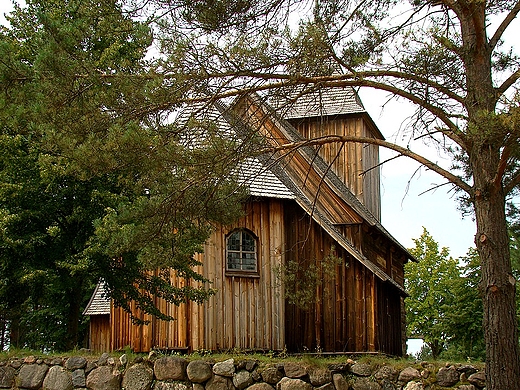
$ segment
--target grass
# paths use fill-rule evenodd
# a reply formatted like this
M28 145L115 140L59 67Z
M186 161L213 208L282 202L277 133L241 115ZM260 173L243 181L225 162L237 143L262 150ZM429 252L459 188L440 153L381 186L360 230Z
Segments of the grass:
M394 358L383 355L371 354L346 356L348 355L328 355L310 354L290 355L283 351L279 352L252 353L246 351L234 350L223 352L214 352L203 350L187 354L183 354L176 352L165 352L157 351L157 356L177 356L185 358L190 361L199 359L216 362L222 361L232 358L236 361L249 360L256 360L261 368L273 364L287 362L298 362L310 367L326 368L330 364L345 364L349 358L356 362L370 365L373 371L385 365L390 365L399 370L412 366L420 370L427 368L431 371L437 370L448 363L453 364L468 364L468 362L436 360L421 362L411 358ZM44 353L38 351L24 350L13 350L0 352L0 361L20 359L30 356L41 358L51 358L58 357L65 358L75 356L83 356L89 360L99 359L100 354L81 349L58 353ZM113 352L109 354L118 360L122 354L126 354L130 364L138 358L148 358L148 353L135 353L128 347L121 351ZM470 364L483 369L484 363L473 362Z

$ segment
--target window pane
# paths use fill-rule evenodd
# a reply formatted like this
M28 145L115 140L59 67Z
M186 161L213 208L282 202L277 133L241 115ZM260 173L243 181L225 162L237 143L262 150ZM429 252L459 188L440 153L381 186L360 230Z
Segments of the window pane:
M242 245L242 249L243 251L254 252L255 250L255 245L256 243L254 237L253 237L249 234L247 232L243 232Z
M226 242L227 250L227 270L254 272L257 269L256 240L254 236L246 231L242 230L243 231L236 231L229 235Z
M240 249L240 232L236 232L229 236L227 246L229 247L226 249L230 250L234 250L239 251Z

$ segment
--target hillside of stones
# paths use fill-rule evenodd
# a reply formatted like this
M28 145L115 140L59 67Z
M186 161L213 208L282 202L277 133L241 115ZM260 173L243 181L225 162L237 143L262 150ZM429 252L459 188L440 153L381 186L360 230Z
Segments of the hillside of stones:
M354 360L346 358L329 362L325 359L314 361L307 359L280 359L267 362L246 356L234 357L219 361L213 358L185 357L152 353L148 356L109 355L105 353L100 356L42 357L35 356L21 357L10 357L0 360L0 389L55 390L252 390L400 390L426 390L443 389L484 390L485 376L482 366L467 364L433 363L386 359L366 359Z

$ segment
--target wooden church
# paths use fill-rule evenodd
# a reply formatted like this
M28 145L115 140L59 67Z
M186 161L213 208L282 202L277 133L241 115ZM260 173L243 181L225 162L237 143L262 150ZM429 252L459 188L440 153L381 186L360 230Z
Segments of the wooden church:
M169 322L142 315L142 319L151 321L146 325L135 325L124 311L103 297L101 284L96 288L84 314L90 316L90 348L99 351L117 350L129 346L137 353L154 349L192 351L197 350L287 350L291 352L360 352L375 351L400 356L405 349L404 286L404 265L412 256L381 226L379 157L377 145L357 143L329 143L318 146L305 146L285 155L252 158L245 163L242 174L250 195L244 205L245 215L230 226L220 226L206 243L199 259L203 265L197 270L211 281L216 294L201 305L190 302L177 306L156 302L162 310L177 319ZM352 88L319 90L301 96L288 106L279 99L265 101L256 95L243 96L228 106L219 103L206 108L205 115L221 128L233 130L234 118L264 135L274 146L332 135L353 135L361 137L383 138ZM172 283L186 283L171 273Z

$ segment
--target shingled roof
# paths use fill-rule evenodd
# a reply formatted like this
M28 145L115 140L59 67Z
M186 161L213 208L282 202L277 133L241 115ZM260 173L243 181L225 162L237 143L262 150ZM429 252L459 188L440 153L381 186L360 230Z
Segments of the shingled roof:
M269 98L269 104L285 119L307 118L359 113L367 113L358 95L352 87L333 87L323 88L297 87L290 89L286 89L274 92Z
M88 304L83 312L83 315L101 315L110 314L110 305L111 301L109 297L105 296L105 284L103 281L99 281L92 295Z

